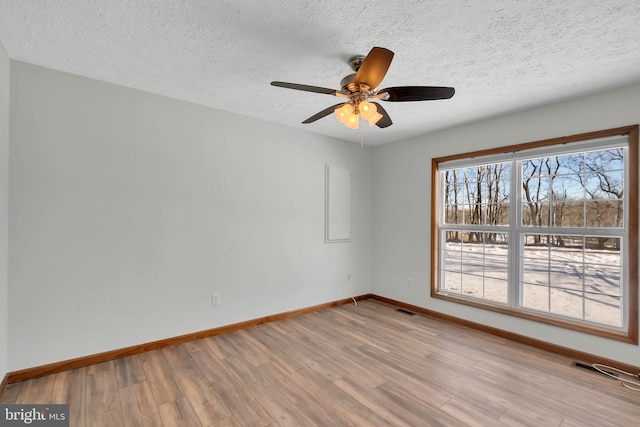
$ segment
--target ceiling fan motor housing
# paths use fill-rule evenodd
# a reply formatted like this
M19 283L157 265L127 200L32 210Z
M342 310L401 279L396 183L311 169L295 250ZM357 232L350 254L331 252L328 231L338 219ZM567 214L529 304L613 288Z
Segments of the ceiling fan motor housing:
M356 73L348 75L342 79L340 84L342 89L343 93L348 94L352 94L356 92L359 92L360 90L359 86L355 83L355 81Z

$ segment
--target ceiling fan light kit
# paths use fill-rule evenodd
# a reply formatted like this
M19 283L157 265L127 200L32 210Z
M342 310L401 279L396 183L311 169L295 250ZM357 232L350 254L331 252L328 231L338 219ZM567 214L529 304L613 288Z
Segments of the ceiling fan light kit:
M404 102L449 99L456 93L453 87L418 86L405 86L377 89L386 74L394 55L390 50L380 47L373 47L367 56L355 56L349 59L349 64L356 74L351 74L342 79L341 84L342 89L338 91L321 87L277 81L273 81L270 85L291 89L330 95L349 99L346 102L334 105L325 109L302 122L308 124L333 113L340 122L350 129L358 129L360 118L368 122L369 126L388 127L393 123L385 109L380 104L369 100L375 100L393 102Z
M336 108L334 111L336 118L347 127L353 129L359 129L359 118L368 121L370 127L374 125L383 117L382 114L378 113L376 105L367 101L356 101L355 105L352 103L346 103L340 107Z

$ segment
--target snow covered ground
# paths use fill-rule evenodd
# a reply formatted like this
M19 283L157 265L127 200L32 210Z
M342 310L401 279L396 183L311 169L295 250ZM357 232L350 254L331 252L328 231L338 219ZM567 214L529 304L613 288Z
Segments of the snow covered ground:
M621 277L621 259L620 252L607 250L585 250L568 248L531 246L524 249L520 281L521 285L522 307L534 310L615 326L621 326L621 304L622 300ZM498 245L470 243L465 244L448 242L443 254L445 282L445 291L505 303L508 297L508 262L506 245Z

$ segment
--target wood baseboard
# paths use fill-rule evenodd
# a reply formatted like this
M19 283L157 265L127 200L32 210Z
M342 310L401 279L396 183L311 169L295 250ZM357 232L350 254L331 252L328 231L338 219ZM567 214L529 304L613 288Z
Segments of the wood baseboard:
M383 302L421 314L463 326L513 341L532 346L544 350L572 358L588 364L599 363L611 366L629 372L636 373L640 373L640 367L605 358L595 355L522 335L467 320L446 314L377 295L372 294L370 298Z
M8 374L6 374L3 379L0 383L0 396L1 398L5 390L7 385L8 385Z
M61 372L121 358L184 343L271 322L288 318L353 302L352 297L295 310L272 315L211 329L137 345L49 364L7 373L0 389L0 396L6 384L23 381ZM357 301L371 298L371 293L354 297Z

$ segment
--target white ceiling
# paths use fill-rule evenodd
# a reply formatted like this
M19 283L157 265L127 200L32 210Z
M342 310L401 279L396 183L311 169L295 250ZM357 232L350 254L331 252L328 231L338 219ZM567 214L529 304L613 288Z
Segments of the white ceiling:
M0 0L0 39L10 58L114 83L352 141L378 145L478 119L640 81L640 1L634 0L446 0L360 0L274 1L242 0L39 0ZM354 54L366 54L374 46L384 46L396 54L382 86L417 85L454 86L457 94L450 100L383 104L394 122L393 127L348 130L331 115L307 126L301 121L340 100L326 95L289 90L270 86L272 79L339 89L340 79L352 72L345 61Z

